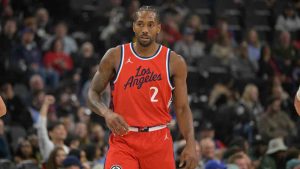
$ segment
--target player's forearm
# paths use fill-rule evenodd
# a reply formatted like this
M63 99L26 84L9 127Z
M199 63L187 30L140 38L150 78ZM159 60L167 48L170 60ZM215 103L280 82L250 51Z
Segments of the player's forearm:
M97 92L92 89L90 89L88 95L88 99L87 104L90 109L97 114L104 117L106 113L110 112L109 111L109 108L101 101L100 96Z
M300 88L299 88L295 96L294 101L294 106L298 115L300 116Z
M187 143L194 143L194 130L193 125L192 114L190 109L187 105L187 107L181 108L176 110L177 119L180 131L185 139Z
M0 117L4 115L5 115L7 110L6 111L6 107L3 100L2 99L0 95Z

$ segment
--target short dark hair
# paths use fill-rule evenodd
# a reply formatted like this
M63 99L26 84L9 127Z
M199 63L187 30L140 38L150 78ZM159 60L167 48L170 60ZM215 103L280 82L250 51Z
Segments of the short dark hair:
M52 131L57 127L61 125L63 125L63 123L59 121L53 121L55 122L50 122L48 125L47 129L48 131Z
M135 13L133 19L134 22L136 22L138 18L138 14L137 16L138 13L143 11L147 11L155 13L156 19L159 24L160 22L160 18L159 11L153 6L143 6L139 8Z

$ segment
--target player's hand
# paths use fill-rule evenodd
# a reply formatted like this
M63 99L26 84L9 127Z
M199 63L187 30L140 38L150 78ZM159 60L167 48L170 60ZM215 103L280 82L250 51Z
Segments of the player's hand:
M127 134L128 130L129 130L129 126L128 125L123 118L123 117L116 113L112 112L107 112L104 117L107 125L108 127L114 134L121 135L121 136Z
M180 162L179 166L180 168L183 167L185 169L195 169L198 163L198 161L196 153L196 147L194 141L190 142L192 143L187 143L181 154L180 158Z

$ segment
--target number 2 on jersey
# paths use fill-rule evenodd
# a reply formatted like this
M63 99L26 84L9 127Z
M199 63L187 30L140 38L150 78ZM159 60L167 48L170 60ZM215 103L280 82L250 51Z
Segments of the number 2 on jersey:
M157 98L156 100L156 96L158 93L158 88L156 87L152 87L154 86L150 87L150 90L153 90L153 93L151 97L151 102L158 102Z

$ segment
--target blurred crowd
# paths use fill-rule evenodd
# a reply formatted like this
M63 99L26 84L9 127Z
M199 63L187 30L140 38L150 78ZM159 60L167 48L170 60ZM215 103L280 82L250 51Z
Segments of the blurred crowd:
M277 0L137 0L50 0L0 0L0 94L6 104L8 112L0 121L0 168L39 168L56 169L61 168L76 169L103 169L108 146L107 141L110 133L103 119L86 107L87 93L90 81L97 69L98 64L107 49L125 43L135 40L132 28L132 20L135 12L141 5L154 5L159 8L162 30L156 41L167 46L185 58L189 72L187 80L190 106L193 112L197 151L200 161L197 169L300 169L300 121L293 106L293 99L300 82L300 0L281 1ZM175 161L185 144L179 132L174 111L172 111L173 118L169 125L174 141ZM108 86L102 97L105 103L109 106L110 98L110 90Z

